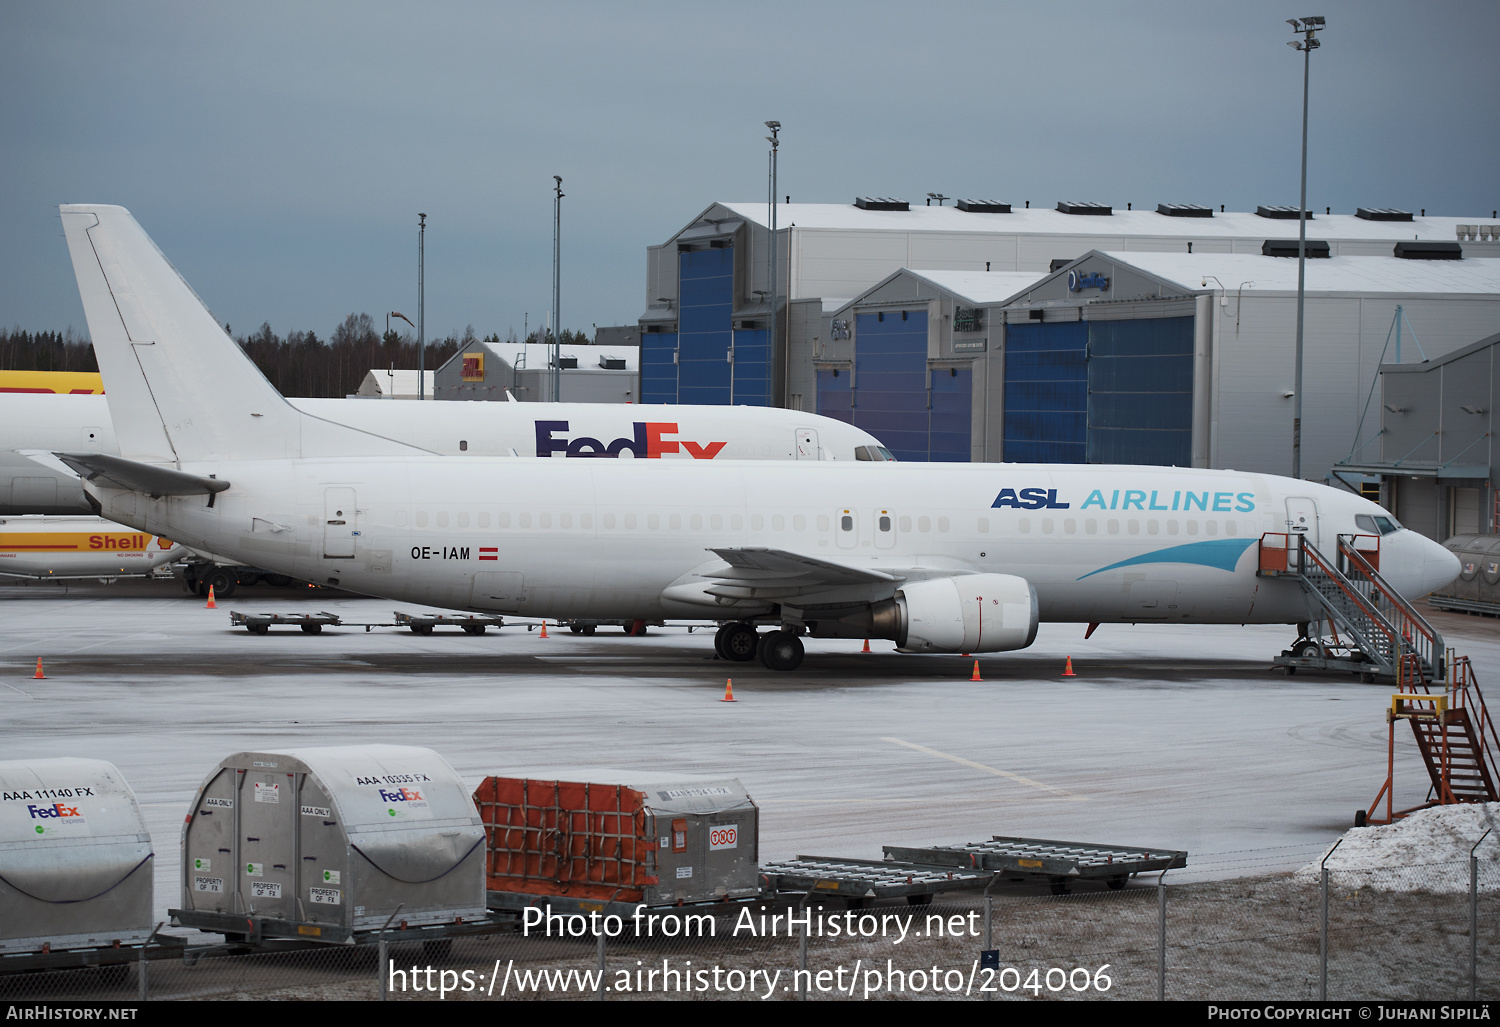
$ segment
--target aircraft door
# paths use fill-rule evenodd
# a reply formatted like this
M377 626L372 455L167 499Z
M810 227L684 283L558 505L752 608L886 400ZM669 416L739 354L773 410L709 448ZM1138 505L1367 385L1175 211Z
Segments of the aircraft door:
M325 494L324 557L340 559L355 557L355 540L358 536L356 501L355 489L349 488L326 488Z
M896 538L896 531L895 516L891 511L884 509L877 511L875 517L875 544L878 549L890 549L894 547Z
M1305 538L1309 544L1316 548L1321 548L1319 544L1318 517L1316 503L1311 497L1287 497L1286 502L1286 530L1289 534Z
M821 452L817 430L808 428L800 428L795 431L796 439L796 459L801 460L821 460Z

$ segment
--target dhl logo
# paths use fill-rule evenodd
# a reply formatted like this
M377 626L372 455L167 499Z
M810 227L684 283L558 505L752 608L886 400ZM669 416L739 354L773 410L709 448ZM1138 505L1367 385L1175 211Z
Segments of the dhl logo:
M86 551L145 552L151 548L153 536L142 533L18 533L9 535L0 535L0 552L81 552ZM154 542L160 551L168 551L176 545L168 539L157 537Z
M0 371L0 393L85 394L103 394L102 378L98 372L49 372L27 371Z

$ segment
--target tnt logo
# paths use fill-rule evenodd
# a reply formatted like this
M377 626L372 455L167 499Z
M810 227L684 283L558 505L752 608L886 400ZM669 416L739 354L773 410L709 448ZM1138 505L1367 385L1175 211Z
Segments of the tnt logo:
M42 806L28 805L27 809L33 819L82 817L77 807L71 807L60 804L54 804L50 806Z
M660 459L664 454L686 452L695 459L713 459L728 444L724 441L705 443L666 438L679 432L679 425L674 422L633 422L633 437L617 439L606 445L596 438L582 437L571 440L553 437L553 433L566 433L569 429L569 421L536 421L536 454L540 457L551 457L554 452L568 457L603 458L618 458L628 449L635 458Z
M388 791L380 788L379 793L383 801L388 802L421 801L423 797L415 789L402 788L395 791Z

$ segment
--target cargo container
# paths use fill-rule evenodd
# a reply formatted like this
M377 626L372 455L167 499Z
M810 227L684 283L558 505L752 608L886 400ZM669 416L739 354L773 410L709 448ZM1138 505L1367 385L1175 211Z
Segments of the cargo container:
M1431 593L1428 599L1429 605L1442 609L1496 615L1500 615L1500 535L1454 535L1442 543L1460 560L1461 574L1447 585Z
M484 899L484 833L464 783L441 756L427 748L387 744L238 753L222 761L201 785L182 832L182 908L170 911L178 924L247 938L296 937L339 943L383 926L393 914L407 927L488 919Z
M153 885L151 841L136 798L117 768L107 761L78 758L0 761L0 955L144 944L152 933Z
M534 896L557 897L553 905L592 908L604 903L641 903L656 905L720 901L758 896L758 808L739 781L590 783L489 776L472 797L487 830L486 884L491 907L505 909L528 905Z

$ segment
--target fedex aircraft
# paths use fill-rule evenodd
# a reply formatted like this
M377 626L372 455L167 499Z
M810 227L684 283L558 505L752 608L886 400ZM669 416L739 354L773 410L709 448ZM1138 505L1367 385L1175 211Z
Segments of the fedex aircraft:
M892 458L875 437L847 423L813 414L774 408L706 406L643 406L581 403L431 402L299 398L286 401L300 411L435 453L477 456L710 460L748 459L881 461ZM15 451L26 449L117 454L119 450L106 395L71 395L42 392L0 395L0 516L90 513L76 474L45 469Z
M997 652L1029 646L1040 622L1296 623L1314 618L1309 601L1296 581L1256 576L1256 545L1263 532L1296 531L1328 546L1336 534L1382 532L1381 572L1403 594L1422 595L1457 575L1457 558L1358 496L1306 482L1224 470L1092 465L666 461L629 467L617 460L527 460L442 456L300 410L281 398L225 333L125 209L111 206L67 205L62 220L106 389L121 454L38 454L77 470L98 513L128 525L281 573L378 596L453 608L584 619L705 618L723 622L715 643L721 654L791 670L802 658L801 636L893 639L906 652Z

